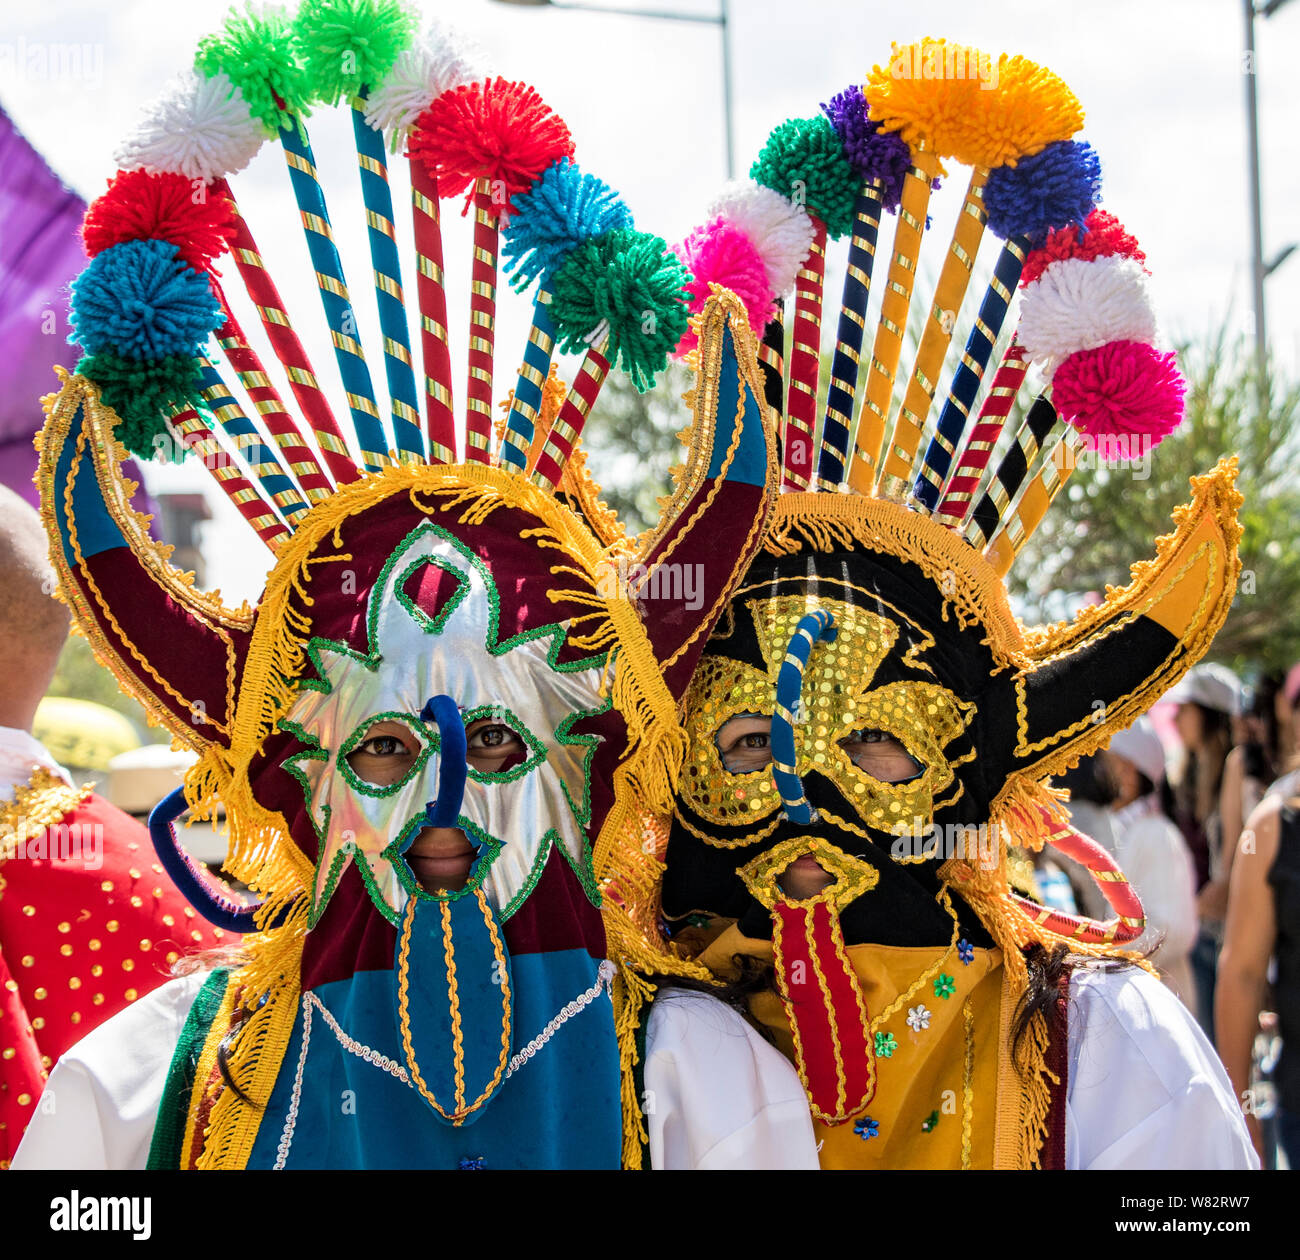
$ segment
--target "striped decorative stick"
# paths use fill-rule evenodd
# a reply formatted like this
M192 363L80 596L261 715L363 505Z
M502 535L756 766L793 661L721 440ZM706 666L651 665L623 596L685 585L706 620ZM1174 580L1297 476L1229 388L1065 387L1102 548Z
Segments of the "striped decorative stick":
M936 507L956 451L961 442L969 415L1016 288L1029 247L1028 240L1022 236L1006 241L999 256L961 360L954 373L948 397L940 414L935 433L927 448L913 487L914 498L924 510L933 511Z
M542 403L544 389L553 356L556 332L549 310L552 295L541 289L536 300L533 321L520 370L500 452L500 463L526 472L529 452L533 442L535 427Z
M413 202L413 229L417 268L417 286L424 376L425 418L430 461L436 463L457 463L456 432L452 390L452 367L449 342L447 302L444 279L444 259L437 185L421 159L412 156L409 163Z
M383 346L385 368L396 453L400 461L426 462L426 451L413 366L394 221L394 212L382 132L369 127L364 118L365 91L352 102L352 117Z
M350 300L341 261L334 242L323 191L319 183L311 147L302 120L294 119L290 126L281 129L280 136L317 283L364 466L371 473L389 465L389 444L377 408L371 377L358 336L359 326Z
M273 552L291 535L291 531L243 474L231 456L221 445L198 411L190 407L175 410L169 422L189 450L197 454L205 468L258 535Z
M975 501L976 493L1029 367L1028 356L1014 340L1007 347L976 421L947 485L936 515L940 522L951 527L962 527Z
M912 490L913 466L958 314L964 299L987 218L983 204L983 188L989 173L986 167L974 167L972 171L962 207L939 275L932 306L925 322L910 378L884 451L877 488L878 495L900 501L906 499Z
M784 320L784 299L776 299L775 312L765 327L758 349L758 358L763 380L765 402L775 413L780 423L785 414L784 344L785 337Z
M239 211L228 185L223 179L213 186L213 192L228 199L236 212L236 235L231 248L236 266L261 319L274 353L284 369L293 395L310 426L328 471L337 485L358 479L360 475L326 397L321 389L305 350L292 328L281 297L266 267L245 220Z
M819 489L834 490L843 482L848 455L850 428L855 409L867 307L882 204L880 180L864 186L856 202L854 228L851 236L837 331L837 339L823 421L817 483Z
M498 217L491 195L491 183L486 179L478 179L473 196L474 222L470 306L470 329L468 365L465 459L474 462L491 462L492 412L498 237Z
M1077 466L1079 451L1084 447L1084 440L1074 427L1060 424L1060 440L1048 452L1038 473L1025 487L1008 518L1004 518L991 538L985 554L998 574L1004 576L1017 556L1044 518L1054 499ZM1053 434L1049 434L1043 445L1051 441Z
M605 356L608 346L606 338L588 350L537 460L531 479L542 488L553 490L559 485L566 464L580 436L594 402L610 370L610 362Z
M1010 447L1001 461L985 492L977 502L964 532L965 540L982 550L1009 514L1012 502L1026 481L1028 471L1057 422L1057 413L1051 402L1041 394L1031 406Z
M912 151L913 162L905 176L898 212L888 278L867 373L865 399L856 418L849 471L849 485L855 493L871 494L877 481L886 426L915 280L915 273L933 182L938 169L938 161L921 140Z
M217 333L218 342L271 436L281 451L291 473L311 503L333 494L335 485L325 473L311 450L306 444L295 420L287 411L279 394L271 382L257 353L249 344L238 321L231 311L223 290L214 276L212 285L225 314L226 323Z
M810 215L815 231L811 248L796 278L795 298L783 455L784 472L783 485L786 489L807 490L811 482L814 457L814 444L821 362L820 341L825 265L826 226L818 217Z
M198 387L209 408L256 479L289 525L293 527L298 519L309 510L293 481L286 473L273 449L266 444L261 434L245 413L211 362L204 356L200 356L201 369Z

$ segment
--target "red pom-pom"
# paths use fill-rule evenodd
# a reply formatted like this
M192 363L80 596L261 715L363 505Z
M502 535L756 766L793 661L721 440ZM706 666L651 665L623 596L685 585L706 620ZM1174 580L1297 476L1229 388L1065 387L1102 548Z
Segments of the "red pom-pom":
M204 182L173 173L154 174L142 169L118 172L109 182L107 191L88 206L81 233L87 254L92 257L113 246L132 240L161 240L177 246L180 258L195 271L212 272L214 259L226 252L236 232L235 210L227 198L213 194Z
M464 84L442 93L420 115L408 146L408 153L422 162L437 183L440 196L453 196L471 189L478 178L490 180L505 194L506 210L512 197L527 190L553 162L573 155L574 147L568 127L530 85L500 78Z
M1140 440L1152 448L1180 424L1184 413L1186 383L1177 367L1174 352L1161 352L1141 342L1118 341L1073 353L1060 364L1052 379L1052 401L1061 417L1084 436L1088 449L1094 450L1108 439Z
M1074 258L1089 260L1105 256L1124 256L1145 265L1145 255L1138 242L1110 212L1095 208L1088 216L1082 230L1077 224L1050 231L1043 246L1028 253L1021 277L1021 288L1038 280L1047 266L1059 260Z

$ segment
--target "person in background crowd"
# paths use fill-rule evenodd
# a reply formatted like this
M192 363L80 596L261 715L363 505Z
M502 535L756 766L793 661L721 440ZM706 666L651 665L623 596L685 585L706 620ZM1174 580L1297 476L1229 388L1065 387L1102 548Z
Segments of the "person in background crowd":
M1117 791L1111 810L1114 856L1142 899L1148 927L1133 947L1148 952L1149 960L1158 967L1166 984L1191 1007L1196 995L1189 958L1198 933L1195 868L1181 833L1160 807L1160 790L1165 774L1164 749L1152 723L1144 716L1128 729L1117 733L1102 756Z
M1053 780L1055 786L1069 791L1068 809L1071 827L1094 840L1110 853L1115 853L1115 842L1110 811L1116 795L1116 787L1100 754L1095 754L1081 759L1077 765ZM1095 883L1080 866L1069 862L1067 874L1077 908L1090 917L1103 920L1109 916L1110 909Z
M1300 662L1288 671L1281 691L1275 699L1275 710L1278 723L1278 762L1284 772L1268 788L1268 795L1290 796L1300 791L1300 754Z
M0 1168L6 1168L40 1102L48 1072L65 1051L103 1021L165 981L183 951L221 944L221 932L204 925L156 863L146 828L88 789L81 789L30 731L36 709L51 681L68 628L68 611L53 598L55 579L47 557L47 539L36 512L12 491L0 486L0 791Z
M1252 1050L1267 996L1269 959L1277 959L1272 999L1282 1039L1282 1052L1273 1074L1278 1093L1278 1133L1290 1168L1300 1168L1300 795L1270 795L1249 816L1242 849L1231 871L1228 907L1215 1010L1218 1049L1243 1108L1256 1150L1264 1157L1259 1121L1252 1104L1251 1081Z
M1240 712L1241 687L1236 675L1222 665L1202 664L1194 666L1166 698L1177 703L1176 725L1186 753L1181 776L1172 792L1172 815L1183 834L1196 865L1200 927L1191 959L1196 988L1195 1013L1207 1036L1213 1037L1215 974L1226 906L1226 881L1220 799L1225 765L1232 746L1232 721Z
M1222 882L1225 896L1236 845L1246 821L1280 771L1280 724L1277 699L1283 688L1283 677L1277 673L1264 675L1254 689L1250 703L1240 719L1241 734L1225 763L1220 798L1220 812L1224 838Z

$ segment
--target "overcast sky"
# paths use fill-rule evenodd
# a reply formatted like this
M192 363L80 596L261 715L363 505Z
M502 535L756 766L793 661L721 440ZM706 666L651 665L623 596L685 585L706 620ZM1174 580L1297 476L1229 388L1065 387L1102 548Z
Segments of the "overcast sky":
M1071 85L1088 113L1084 133L1103 158L1105 202L1143 242L1166 335L1176 341L1217 327L1231 309L1238 330L1250 329L1248 199L1241 0L1097 0L1086 7L1063 0L911 0L907 3L848 0L731 0L735 161L742 174L772 126L789 116L813 114L821 101L887 59L890 41L940 35L995 51L1021 52L1051 67ZM720 39L716 26L508 6L487 0L428 3L424 8L455 21L480 39L490 71L531 81L569 123L581 165L621 189L641 226L675 240L693 225L724 175ZM96 6L80 0L7 1L0 9L0 101L64 180L91 198L114 170L111 153L164 81L190 62L197 39L218 25L227 5L216 0L121 0ZM1257 24L1266 253L1300 237L1300 2ZM270 143L234 186L323 378L330 357L278 146ZM349 125L342 110L311 125L316 151L364 333L374 312ZM266 555L215 491L216 520L211 535L209 578L233 599L257 595ZM1300 365L1300 258L1299 253L1269 281L1269 332L1275 355L1293 371ZM52 79L30 73L32 45L87 45L81 77ZM498 393L511 385L528 315L522 299L501 314ZM459 223L447 235L449 285L457 295L467 285L468 237ZM712 0L656 0L650 7L716 13ZM172 470L154 484L198 484L203 473ZM958 197L954 187L936 199L943 208ZM463 398L463 365L454 384Z

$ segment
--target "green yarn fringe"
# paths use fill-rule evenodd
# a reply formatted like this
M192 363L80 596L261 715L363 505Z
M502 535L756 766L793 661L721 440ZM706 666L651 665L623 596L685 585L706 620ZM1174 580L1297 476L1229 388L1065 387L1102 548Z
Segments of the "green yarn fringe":
M199 406L203 401L200 389L201 364L199 358L176 355L145 361L133 360L107 350L85 356L77 363L76 373L94 382L100 389L102 401L114 411L119 419L115 434L131 452L143 459L152 459L165 450L171 462L180 462L185 449L173 440L164 417L172 407Z
M401 53L412 43L418 23L415 13L398 0L303 0L293 24L294 40L314 99L328 106L358 96L363 88L373 86L385 77Z
M200 40L194 64L199 71L209 76L223 71L239 89L253 114L272 136L291 123L293 116L309 113L311 93L306 73L296 57L290 20L281 10L269 10L261 14L250 9L247 13L231 12L220 32ZM277 95L284 103L283 110L277 100Z
M822 115L814 118L788 120L773 130L750 171L751 178L806 209L825 223L829 238L837 239L849 234L853 229L855 204L862 183L844 152L843 144L829 119Z
M689 295L684 289L691 275L661 237L631 229L618 229L579 244L553 277L551 316L557 327L559 348L568 352L585 352L590 334L603 321L608 321L610 338L605 357L623 369L640 393L650 389L687 329Z

